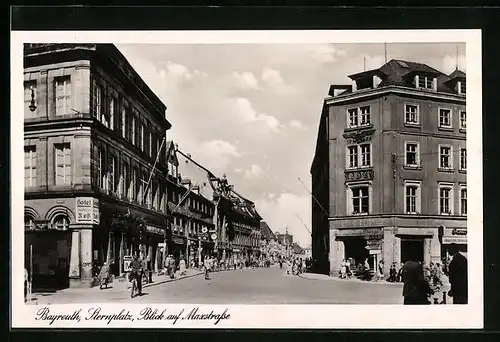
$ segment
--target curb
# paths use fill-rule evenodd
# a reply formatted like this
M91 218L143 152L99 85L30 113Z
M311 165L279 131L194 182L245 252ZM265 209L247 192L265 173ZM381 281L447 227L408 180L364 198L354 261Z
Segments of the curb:
M384 282L374 281L365 281L357 279L352 279L348 280L344 279L341 279L337 277L329 276L325 276L324 279L318 278L313 278L305 277L299 274L298 277L302 279L309 280L320 280L335 281L349 283L354 283L369 284L374 285L376 284L381 285L381 284L394 286L398 285L402 286L404 284L402 283L394 283L383 281Z

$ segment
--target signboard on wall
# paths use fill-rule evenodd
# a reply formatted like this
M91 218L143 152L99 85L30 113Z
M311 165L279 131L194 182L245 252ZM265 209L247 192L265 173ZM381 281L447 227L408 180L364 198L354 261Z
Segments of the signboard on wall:
M95 198L89 197L76 197L76 223L93 224L99 224L100 220L99 219L99 200Z
M452 229L446 229L445 234L443 237L442 243L445 244L467 244L467 229L458 228L454 228Z

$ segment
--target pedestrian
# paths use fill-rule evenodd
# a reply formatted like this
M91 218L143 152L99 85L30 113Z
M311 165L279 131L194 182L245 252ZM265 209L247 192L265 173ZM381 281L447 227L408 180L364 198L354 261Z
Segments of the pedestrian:
M347 258L346 261L346 274L347 278L349 278L350 279L352 275L351 268L351 262L350 258Z
M169 276L170 274L170 270L169 266L170 262L170 254L169 254L167 255L166 256L164 261L164 265L165 275Z
M339 277L342 279L345 279L346 277L346 263L344 258L341 262L341 266L340 273Z
M403 265L404 265L402 262L401 264L398 271L397 276L397 282L403 282L402 275Z
M389 273L390 274L388 280L390 282L396 282L397 280L397 274L396 265L397 264L393 263L390 268Z
M169 263L168 265L170 278L173 279L174 279L176 270L176 261L173 255L169 255Z
M179 270L180 276L184 276L186 273L186 262L182 256L179 262Z
M450 254L452 255L452 259L449 266L449 280L451 285L451 289L449 292L449 296L453 298L453 304L468 304L468 275L467 258L459 252L458 247L455 243L450 246Z
M428 297L432 292L430 288L429 284L424 277L423 269L421 263L414 261L407 261L404 265L402 271L402 275L404 284L403 289L404 305L417 305L430 304Z
M210 278L209 274L210 270L211 263L210 258L208 255L206 255L204 261L205 276L205 280L209 280Z
M139 256L137 252L133 255L133 259L130 266L131 268L130 280L131 282L134 278L136 279L138 294L142 296L142 287L143 267L143 263Z
M26 268L24 270L24 299L26 303L28 295L30 292L29 274L28 272Z
M378 278L376 279L381 280L385 279L384 278L384 269L383 271L384 265L384 261L382 260L380 260L378 264Z

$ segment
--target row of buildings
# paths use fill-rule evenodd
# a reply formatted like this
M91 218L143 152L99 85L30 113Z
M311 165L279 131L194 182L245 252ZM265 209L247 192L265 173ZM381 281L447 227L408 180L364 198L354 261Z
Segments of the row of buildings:
M93 276L93 266L109 261L113 273L118 276L126 271L126 260L135 252L142 252L156 269L161 268L166 253L198 262L203 255L211 253L223 258L249 258L260 254L260 225L262 220L253 202L236 193L225 178L218 178L206 169L207 183L212 187L213 196L209 199L200 192L200 186L181 176L178 159L179 150L175 144L167 139L167 131L173 126L166 118L166 106L150 89L113 44L26 44L24 51L24 86L25 226L25 265L33 280L33 288L60 288L90 284Z
M352 257L357 264L366 261L373 267L383 262L385 275L393 262L399 264L411 259L427 263L445 260L450 243L457 244L463 252L467 252L467 211L466 74L458 69L447 75L425 64L399 60L391 60L379 68L350 75L351 85L331 85L328 97L324 100L318 131L315 155L311 167L313 200L312 205L312 249L315 271L327 274L337 274L343 259Z

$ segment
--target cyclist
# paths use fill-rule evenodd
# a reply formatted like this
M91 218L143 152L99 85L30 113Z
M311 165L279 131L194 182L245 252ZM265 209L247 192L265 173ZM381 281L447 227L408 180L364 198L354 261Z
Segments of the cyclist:
M142 285L143 267L143 263L140 259L137 253L135 253L133 257L133 259L130 266L131 268L131 282L134 278L136 280L138 295L142 295Z

